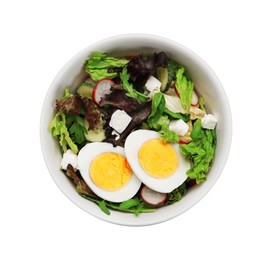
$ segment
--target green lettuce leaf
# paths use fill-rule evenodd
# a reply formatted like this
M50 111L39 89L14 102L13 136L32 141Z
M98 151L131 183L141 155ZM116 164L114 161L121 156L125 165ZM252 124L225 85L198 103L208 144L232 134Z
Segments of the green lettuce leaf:
M151 112L147 120L148 125L152 128L155 128L156 130L156 124L159 119L162 115L164 111L165 107L165 100L164 96L161 92L157 92L153 97L152 101Z
M60 145L63 151L63 152L67 151L67 146L69 146L73 152L77 154L78 152L78 148L76 144L74 143L69 134L69 132L66 125L66 119L65 115L63 111L59 111L54 117L52 121L50 123L48 128L54 138L58 138L59 142Z
M209 130L201 128L201 122L199 119L195 121L193 130L191 134L192 141L188 144L184 144L180 145L180 151L183 156L187 160L191 162L191 168L187 172L188 177L192 179L196 179L196 183L198 184L206 180L206 174L209 170L211 164L214 158L216 145L216 134L215 130Z
M67 125L71 125L69 128L69 132L75 139L75 141L77 144L81 144L86 140L85 135L88 132L86 126L85 127L85 122L83 118L79 116L75 115L68 115L67 120Z
M179 138L177 134L176 133L169 130L169 120L167 116L161 116L159 120L158 120L156 124L158 129L159 126L160 130L159 131L161 139L166 142L173 143L177 143L179 140Z
M175 203L176 202L180 201L184 195L185 195L187 191L185 182L177 188L175 189L171 192L167 194L167 199L165 203L165 205L170 205Z
M176 78L176 88L180 97L181 103L186 112L188 112L190 108L193 94L194 85L192 81L191 80L187 80L186 76L184 74L185 70L184 67L182 67L177 71Z
M120 77L122 81L123 89L127 92L127 96L136 99L139 103L143 103L147 101L148 97L142 93L141 93L134 89L132 84L129 81L129 77L130 77L127 71L127 69L125 66L120 74Z
M159 132L160 134L161 139L167 142L175 143L179 141L179 139L177 134L169 130L169 123L170 121L166 115L164 115L165 109L165 100L164 96L160 91L153 96L152 103L151 112L147 120L147 124L150 129L153 129Z
M86 71L91 77L94 81L98 81L104 78L113 78L117 76L117 72L115 71L110 72L109 69L120 68L126 65L129 61L125 59L120 59L112 57L108 57L106 53L93 52L90 56L85 62L85 69Z

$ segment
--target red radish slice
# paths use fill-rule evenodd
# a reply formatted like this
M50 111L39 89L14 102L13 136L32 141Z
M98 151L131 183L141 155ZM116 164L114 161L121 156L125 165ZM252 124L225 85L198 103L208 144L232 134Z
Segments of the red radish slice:
M111 93L111 87L115 84L112 80L108 78L105 78L97 82L93 90L92 94L92 98L95 104L98 106L102 98L106 95Z
M195 92L194 90L193 93L191 104L193 106L197 106L199 103L198 97L196 93Z
M179 140L179 142L177 143L182 144L187 144L190 143L183 140Z
M166 193L162 193L152 190L146 186L144 186L141 190L141 196L143 200L147 203L151 205L159 205L163 203L166 199L167 198L167 194Z

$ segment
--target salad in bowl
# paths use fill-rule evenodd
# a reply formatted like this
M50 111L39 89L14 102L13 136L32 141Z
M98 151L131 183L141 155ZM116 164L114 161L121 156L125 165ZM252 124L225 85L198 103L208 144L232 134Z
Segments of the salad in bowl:
M151 53L132 53L128 55L118 56L102 52L92 51L82 65L85 72L84 76L74 89L66 86L54 102L54 114L48 126L53 138L57 141L61 157L59 166L64 175L72 182L76 192L89 203L94 203L108 216L114 211L126 212L137 216L154 212L159 209L175 204L184 198L190 189L196 189L204 183L209 177L209 171L213 163L217 147L217 128L218 118L207 109L205 95L201 95L195 85L194 79L183 64L168 56L166 52L162 50Z

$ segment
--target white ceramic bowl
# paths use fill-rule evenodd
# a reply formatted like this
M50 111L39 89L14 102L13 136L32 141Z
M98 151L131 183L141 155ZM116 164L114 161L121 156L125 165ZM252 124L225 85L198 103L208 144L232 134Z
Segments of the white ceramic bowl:
M227 98L223 88L216 75L206 63L201 58L191 51L183 46L170 40L157 36L141 34L130 34L112 37L91 45L80 52L76 55L62 68L53 81L49 89L45 98L42 110L40 124L40 134L42 150L45 161L49 171L56 184L69 199L85 211L96 217L109 222L122 225L137 226L149 225L159 223L173 218L183 213L197 203L200 199L204 197L213 186L222 172L228 156L231 144L232 126L231 113ZM164 51L167 55L185 66L192 78L199 93L204 96L207 110L218 118L217 131L217 142L216 155L212 166L208 174L207 181L201 185L193 187L182 200L170 206L160 208L153 213L143 213L136 217L132 214L123 213L111 210L111 215L107 215L102 212L97 205L79 196L71 182L60 170L60 164L61 156L57 142L52 138L51 134L48 130L48 125L53 116L55 100L63 94L64 89L68 86L74 89L79 85L86 76L84 71L83 64L88 55L94 51L106 52L112 55L123 55L135 53L150 53Z

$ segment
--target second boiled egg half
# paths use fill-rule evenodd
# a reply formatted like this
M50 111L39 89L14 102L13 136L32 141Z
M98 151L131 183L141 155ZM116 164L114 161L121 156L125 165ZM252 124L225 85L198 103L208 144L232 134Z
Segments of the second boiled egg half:
M125 144L125 152L129 163L134 172L137 176L145 185L154 190L159 192L166 193L170 192L182 184L188 177L186 173L190 168L190 164L183 158L179 150L179 144L172 144L165 142L160 139L160 134L154 131L148 130L136 130L127 137Z

